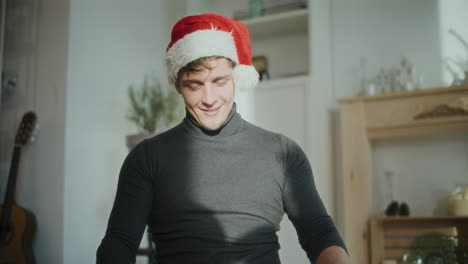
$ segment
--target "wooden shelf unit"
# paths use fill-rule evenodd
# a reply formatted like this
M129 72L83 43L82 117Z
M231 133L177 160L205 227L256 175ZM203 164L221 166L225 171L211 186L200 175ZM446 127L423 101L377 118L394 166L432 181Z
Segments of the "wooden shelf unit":
M468 132L468 86L429 89L374 96L367 96L339 99L341 120L341 174L338 180L339 193L338 202L341 208L337 213L340 217L343 232L351 257L351 263L373 263L370 259L370 237L368 225L372 215L372 200L373 186L371 149L372 145L372 140L376 139L460 132Z
M370 254L371 263L381 263L385 259L390 259L401 260L401 258L410 248L415 238L421 235L427 234L429 232L435 232L446 235L452 238L459 247L468 249L468 216L448 216L446 217L375 217L371 218L369 226L370 230Z

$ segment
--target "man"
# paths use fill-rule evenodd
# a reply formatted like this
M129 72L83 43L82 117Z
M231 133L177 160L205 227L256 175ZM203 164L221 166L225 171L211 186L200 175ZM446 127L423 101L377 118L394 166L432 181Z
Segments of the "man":
M347 254L343 243L316 190L310 166L304 153L297 144L285 136L264 130L245 121L236 111L235 88L256 86L258 75L251 64L250 39L246 27L241 23L216 14L205 14L183 18L173 27L171 41L167 50L167 63L170 80L184 100L187 114L185 119L176 127L141 143L130 152L122 167L116 196L107 231L97 253L97 263L132 263L146 224L156 245L155 259L161 264L210 263L275 264L280 263L278 253L279 245L276 233L285 212L296 228L301 245L312 263L347 263Z

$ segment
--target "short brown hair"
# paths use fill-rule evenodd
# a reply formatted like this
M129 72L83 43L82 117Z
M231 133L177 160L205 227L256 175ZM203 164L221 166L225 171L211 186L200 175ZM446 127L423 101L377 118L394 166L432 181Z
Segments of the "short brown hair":
M224 58L228 60L230 64L233 68L236 66L236 63L230 59L222 56L210 56L208 57L202 57L191 62L187 64L187 65L180 69L177 75L176 83L178 84L181 77L185 74L202 71L202 70L206 69L210 70L213 69L210 62L215 59L217 59Z

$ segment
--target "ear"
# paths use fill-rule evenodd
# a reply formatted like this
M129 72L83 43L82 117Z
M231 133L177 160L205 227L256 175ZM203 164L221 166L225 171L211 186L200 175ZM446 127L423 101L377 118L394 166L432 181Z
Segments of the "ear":
M177 80L174 84L176 90L178 94L182 94L181 87L180 88L179 84Z

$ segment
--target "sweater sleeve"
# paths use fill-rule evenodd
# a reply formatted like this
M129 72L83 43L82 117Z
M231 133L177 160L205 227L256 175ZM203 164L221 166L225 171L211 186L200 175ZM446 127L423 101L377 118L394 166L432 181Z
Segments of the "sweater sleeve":
M136 254L145 228L152 204L152 188L151 165L146 161L149 160L143 144L138 144L127 156L120 170L118 185L114 203L110 216L106 233L97 251L97 264L104 264L110 263L114 264L126 264L135 262Z
M285 155L283 159L284 163L285 176L285 180L283 188L283 202L285 211L296 229L301 247L305 250L310 261L314 263L322 251L331 246L338 246L346 249L345 245L336 228L331 217L329 216L317 191L315 185L311 167L305 154L297 144L288 138L284 138Z

